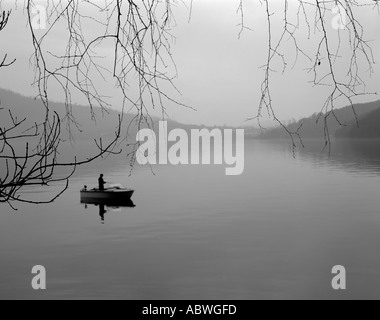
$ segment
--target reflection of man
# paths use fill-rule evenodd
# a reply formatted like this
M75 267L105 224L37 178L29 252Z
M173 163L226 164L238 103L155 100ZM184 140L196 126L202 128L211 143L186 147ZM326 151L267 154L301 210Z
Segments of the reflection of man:
M99 216L100 216L102 221L104 222L105 219L104 216L107 211L105 210L105 206L104 204L100 204L99 207Z
M103 178L103 174L101 174L98 180L99 188L100 191L104 191L104 188L105 182Z

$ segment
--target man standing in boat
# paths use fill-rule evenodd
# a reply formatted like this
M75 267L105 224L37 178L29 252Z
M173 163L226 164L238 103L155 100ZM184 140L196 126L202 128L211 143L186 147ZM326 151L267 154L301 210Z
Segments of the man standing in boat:
M104 187L106 182L105 182L103 178L103 174L101 174L98 180L99 188L100 191L104 191L105 189Z

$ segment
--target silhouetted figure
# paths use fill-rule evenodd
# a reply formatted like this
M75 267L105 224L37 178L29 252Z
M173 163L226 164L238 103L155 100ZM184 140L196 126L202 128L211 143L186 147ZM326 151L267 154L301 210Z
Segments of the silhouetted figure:
M104 191L105 190L104 188L105 182L103 178L103 174L101 174L98 180L99 188L100 191Z
M104 216L107 211L105 210L105 206L104 204L100 204L99 207L99 216L101 217L101 221L104 222L105 220Z

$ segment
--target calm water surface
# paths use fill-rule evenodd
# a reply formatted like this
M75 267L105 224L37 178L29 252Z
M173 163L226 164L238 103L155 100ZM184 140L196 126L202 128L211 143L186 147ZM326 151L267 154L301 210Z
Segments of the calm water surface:
M236 177L224 176L224 166L164 166L154 168L155 175L147 168L137 168L129 178L129 166L103 164L102 170L109 182L120 183L137 189L133 198L136 208L109 208L102 223L98 207L80 204L79 191L84 185L95 186L100 169L88 167L71 180L70 189L53 204L40 206L19 205L17 214L4 205L0 205L0 298L66 299L191 299L330 298L334 299L357 298L380 298L380 141L351 143L334 148L331 157L321 151L321 143L311 142L294 158L288 144L250 141L246 145L246 165L244 175ZM348 291L336 292L331 289L331 270L334 265L344 265L348 273ZM32 279L31 270L34 265L46 266L48 289L44 292L32 290L30 284Z

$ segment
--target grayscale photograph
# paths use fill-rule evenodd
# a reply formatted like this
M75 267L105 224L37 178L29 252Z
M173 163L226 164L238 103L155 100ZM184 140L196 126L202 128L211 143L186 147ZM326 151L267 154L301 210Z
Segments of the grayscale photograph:
M380 300L380 66L380 0L0 0L0 300L126 300L134 318L184 318L206 315L243 319L244 302L257 300Z

